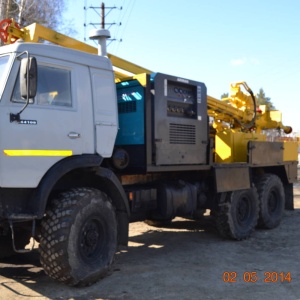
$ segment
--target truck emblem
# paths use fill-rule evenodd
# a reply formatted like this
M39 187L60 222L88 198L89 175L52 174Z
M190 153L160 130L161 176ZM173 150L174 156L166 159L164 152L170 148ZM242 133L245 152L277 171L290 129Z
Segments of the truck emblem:
M27 125L37 125L37 120L20 120L18 123L20 124Z

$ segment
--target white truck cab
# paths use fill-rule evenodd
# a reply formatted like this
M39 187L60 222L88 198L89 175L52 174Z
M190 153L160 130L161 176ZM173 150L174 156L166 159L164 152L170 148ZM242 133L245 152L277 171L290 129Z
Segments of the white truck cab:
M0 186L12 188L17 187L37 187L40 181L52 165L67 156L87 154L97 154L103 157L111 156L118 128L116 92L111 61L107 58L57 46L17 42L17 43L0 48L0 98L0 143L1 147L0 164ZM26 103L26 99L22 99L20 92L19 71L21 58L26 56L25 51L32 57L36 57L38 68L38 80L36 97L30 100L28 105L21 114L19 121L12 121L9 114L17 114Z

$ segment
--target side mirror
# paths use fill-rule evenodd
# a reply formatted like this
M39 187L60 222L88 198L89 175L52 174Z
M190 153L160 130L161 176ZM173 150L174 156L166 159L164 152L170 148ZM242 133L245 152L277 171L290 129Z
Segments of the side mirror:
M36 96L37 88L37 65L36 58L34 57L30 57L28 58L24 58L21 60L20 75L20 89L21 97L25 99L31 99L35 97Z

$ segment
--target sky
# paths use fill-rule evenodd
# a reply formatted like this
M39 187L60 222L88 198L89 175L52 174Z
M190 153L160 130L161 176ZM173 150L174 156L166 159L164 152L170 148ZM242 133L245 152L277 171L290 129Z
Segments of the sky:
M208 95L219 99L223 93L230 93L230 83L244 80L256 95L261 87L277 109L282 112L284 125L292 126L294 132L300 133L300 60L300 0L253 0L249 1L227 0L180 0L105 0L105 7L117 7L113 10L106 9L106 23L117 23L113 25L108 25L112 38L116 40L109 42L108 52L151 70L206 83ZM93 41L88 41L88 33L95 27L90 23L100 23L100 9L89 8L92 6L99 7L102 1L88 0L65 0L67 9L63 16L66 22L71 20L75 31L74 38L96 46Z

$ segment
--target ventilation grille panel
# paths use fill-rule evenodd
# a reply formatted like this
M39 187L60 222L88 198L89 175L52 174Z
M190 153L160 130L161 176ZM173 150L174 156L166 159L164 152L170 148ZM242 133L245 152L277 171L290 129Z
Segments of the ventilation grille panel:
M124 102L118 103L118 110L119 114L125 113L129 113L136 112L136 101L126 101L128 102Z
M186 125L180 124L170 123L169 132L170 144L196 144L196 129L195 125Z

